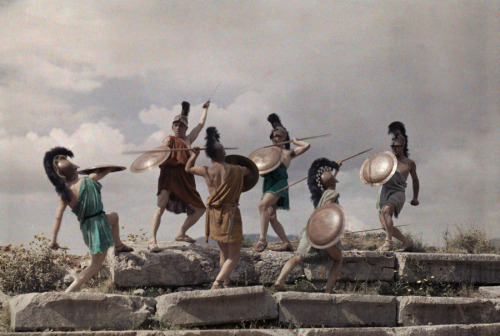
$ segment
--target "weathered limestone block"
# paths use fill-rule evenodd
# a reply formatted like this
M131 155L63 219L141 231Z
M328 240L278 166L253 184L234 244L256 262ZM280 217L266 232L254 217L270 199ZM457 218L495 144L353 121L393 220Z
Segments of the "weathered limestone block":
M192 286L213 282L219 270L219 249L211 246L178 242L164 242L159 244L162 251L158 253L151 253L147 248L147 243L130 244L135 250L130 253L124 253L117 256L110 255L108 261L112 278L115 284L120 287L159 286ZM247 285L256 285L274 283L279 274L284 263L294 255L291 253L267 251L256 253L245 247L241 253L241 257L231 276L232 281ZM290 282L303 275L303 269L299 265L288 278Z
M290 322L297 325L306 326L345 327L374 326L396 326L397 312L397 301L395 297L389 296L367 295L354 295L348 294L336 295L317 293L286 292L284 293L276 293L274 296L278 303L280 322Z
M130 244L135 250L130 253L122 253L117 256L111 255L108 259L109 266L112 278L115 284L120 287L159 286L188 286L212 282L215 268L214 258L219 254L214 248L208 247L203 247L197 244L190 244L182 242L159 243L159 245L162 251L158 253L152 253L147 248L147 243Z
M231 279L240 283L253 285L270 284L274 283L278 277L283 266L294 254L290 252L285 252L265 251L260 253L251 251L251 249L244 248L246 249L242 249L241 257L235 269L231 275ZM299 278L303 273L303 265L300 265L288 276L287 281L292 281Z
M395 256L391 253L382 253L374 251L343 251L343 265L338 279L350 281L373 281L377 280L384 281L392 281L394 277ZM332 262L329 258L325 258L325 260L312 263L304 263L304 272L308 280L313 281L326 281L328 273L331 267Z
M479 287L478 291L485 296L491 298L500 298L500 286L488 286L486 287Z
M424 278L431 282L439 282L458 283L463 282L493 284L500 284L500 255L486 254L477 255L461 254L427 253L395 253L399 269L398 276L406 281L415 282Z
M270 294L265 290L263 286L255 286L253 287L239 287L224 289L173 293L161 296L157 298L157 309L156 316L161 322L179 326L196 326L235 323L243 321L254 321L274 319L278 318L278 310L276 302Z
M48 292L46 293L34 293L19 295L10 300L11 324L12 329L16 331L31 331L48 329L59 330L80 330L84 329L99 330L105 329L124 330L137 328L146 322L154 313L156 301L154 299L131 296L96 293L68 293Z
M398 298L399 302L399 308L398 323L406 326L434 324L432 325L449 324L497 323L500 322L500 300L496 299L453 298L449 297L427 297L409 296Z

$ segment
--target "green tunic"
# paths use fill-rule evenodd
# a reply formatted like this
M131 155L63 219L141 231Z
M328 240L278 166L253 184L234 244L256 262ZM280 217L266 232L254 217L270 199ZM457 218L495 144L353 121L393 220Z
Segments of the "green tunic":
M77 203L73 210L79 221L85 244L88 246L91 254L107 251L109 248L114 246L114 242L110 226L105 215L101 198L100 189L102 188L101 184L88 177L84 177L80 189Z
M264 177L263 188L263 194L268 193L278 196L281 196L277 203L277 208L287 210L289 210L289 196L288 189L286 189L277 193L277 191L287 186L288 186L288 178L287 169L282 162L278 168L262 176Z

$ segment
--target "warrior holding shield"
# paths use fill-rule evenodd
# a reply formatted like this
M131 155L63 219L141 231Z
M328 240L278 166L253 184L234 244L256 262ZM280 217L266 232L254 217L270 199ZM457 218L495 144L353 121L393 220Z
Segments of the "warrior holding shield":
M195 243L194 239L186 235L187 230L193 226L205 212L205 207L201 198L196 188L195 180L193 175L185 171L185 166L190 156L189 151L171 151L170 155L167 160L160 165L160 175L158 180L157 205L152 218L151 231L152 236L148 247L153 252L160 252L156 236L160 225L161 219L165 209L176 214L187 213L187 217L184 222L175 238L176 241L181 241ZM191 105L187 102L182 102L182 112L173 119L172 128L174 135L166 138L162 143L172 149L190 148L192 143L196 140L205 123L210 102L208 100L203 106L204 109L199 122L192 130L189 134L186 134L188 127L188 116Z
M278 291L286 291L285 285L285 281L288 275L303 261L311 261L326 257L332 258L333 262L332 266L328 274L325 292L330 294L340 272L342 264L342 256L340 242L339 243L344 227L344 218L342 209L338 205L339 193L335 190L337 181L336 177L340 166L335 161L331 161L325 158L319 158L313 162L308 172L308 186L311 193L311 199L315 207L315 211L309 220L307 227L303 230L298 248L294 257L287 261L273 287Z
M242 221L238 203L241 193L254 186L258 178L258 169L250 159L237 155L230 155L237 164L229 164L225 152L224 147L219 141L220 137L215 127L208 127L207 132L206 153L212 163L211 167L201 166L194 166L200 151L199 147L194 147L194 155L188 160L185 169L188 173L204 177L211 195L206 200L207 210L205 232L205 239L208 243L209 237L218 243L220 251L220 270L211 289L225 288L230 286L230 275L239 260L241 244L243 240ZM251 186L245 187L246 176L253 175L250 179Z
M264 177L263 190L263 196L258 207L261 220L261 231L259 239L255 244L253 250L257 252L263 252L267 246L267 233L270 222L272 227L283 243L274 251L293 251L293 248L288 238L282 225L277 218L277 208L289 210L289 200L288 189L281 190L288 185L288 177L287 170L291 162L291 160L304 153L310 148L310 144L293 138L292 141L298 147L293 150L290 149L290 143L280 144L290 139L287 130L282 126L279 116L274 113L269 115L267 120L271 123L273 130L271 131L270 138L275 145L281 152L281 156L279 166L275 169L262 175Z
M382 251L389 251L393 249L393 236L403 242L403 247L397 251L402 252L407 251L412 247L412 242L401 233L399 229L394 227L392 216L398 217L405 202L405 190L407 185L406 181L409 174L412 177L413 197L410 204L414 206L418 206L419 180L416 171L416 165L414 161L409 159L408 146L408 138L404 124L398 121L394 121L388 127L388 133L393 135L391 146L392 152L397 159L397 167L395 172L389 180L383 184L377 204L379 211L379 218L383 228L386 232L386 237L384 245L379 249Z
M53 225L52 236L49 247L55 250L60 248L57 242L57 238L64 211L68 205L78 218L85 243L89 248L91 256L91 264L80 273L71 285L67 288L66 292L75 291L101 269L104 260L108 249L114 246L115 255L121 252L130 252L134 250L127 246L120 240L119 231L119 221L118 214L114 212L107 215L104 211L100 193L101 185L98 181L111 172L114 168L101 169L90 173L88 177L79 178L77 170L79 167L69 161L67 157L73 157L73 152L63 147L56 147L45 153L44 159L44 167L47 175L59 195L58 206Z

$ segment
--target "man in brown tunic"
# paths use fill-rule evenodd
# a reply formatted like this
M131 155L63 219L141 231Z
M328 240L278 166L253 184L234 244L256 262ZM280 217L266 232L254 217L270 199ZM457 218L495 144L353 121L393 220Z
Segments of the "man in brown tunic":
M157 205L152 218L151 231L152 236L150 241L149 248L152 252L159 252L156 236L165 209L176 214L187 213L187 217L180 229L175 239L177 241L182 241L194 243L194 239L186 235L187 230L194 225L205 212L205 207L198 192L197 191L194 176L185 171L185 166L190 156L190 151L172 151L169 157L160 167L161 170L158 182ZM191 144L196 140L205 123L210 102L208 100L203 106L204 110L202 114L199 122L187 136L186 134L188 127L188 116L190 105L187 101L182 103L182 112L173 119L172 128L174 135L166 138L163 142L164 145L168 145L171 149L182 148L190 148Z
M206 231L205 235L207 243L209 237L218 243L220 250L220 265L221 269L211 289L223 288L230 286L230 275L240 257L240 250L243 239L241 214L237 204L243 189L244 176L251 173L248 168L236 165L232 165L225 162L225 149L219 141L219 135L215 127L208 127L207 132L206 154L211 158L212 163L210 167L194 165L199 154L199 148L195 147L194 155L189 160L185 167L186 172L204 177L207 184L210 195L207 199Z

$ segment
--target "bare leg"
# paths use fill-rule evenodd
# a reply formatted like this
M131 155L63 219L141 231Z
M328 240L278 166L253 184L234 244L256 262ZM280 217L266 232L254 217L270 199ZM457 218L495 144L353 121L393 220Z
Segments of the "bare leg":
M218 243L220 250L220 267L221 271L224 264L229 257L229 247L227 243L219 243L218 241ZM225 279L224 282L225 285L228 286L230 285L230 281L227 279Z
M276 203L274 203L274 205L268 208L269 218L272 227L278 236L284 243L289 242L289 240L281 223L278 221L277 216L276 207Z
M291 272L305 259L299 255L295 255L285 263L275 283L275 285L279 285L284 286L285 284L286 279Z
M381 221L385 222L386 234L386 240L392 240L393 235L397 239L403 242L404 246L411 246L411 242L402 234L398 228L394 228L393 220L392 217L395 211L395 206L391 203L390 203L382 208L380 212Z
M261 231L260 238L262 239L266 239L267 237L267 233L270 220L269 207L271 207L277 203L280 197L272 194L270 193L265 193L265 194L260 202L258 207L261 219Z
M205 208L194 208L195 210L191 215L187 216L178 234L178 236L185 236L188 229L192 227L200 218L205 212Z
M221 269L215 280L219 282L222 281L227 284L231 283L230 282L230 275L237 263L240 257L241 242L237 242L233 243L219 243L218 242L219 246L226 245L228 251L228 255L223 265L221 265Z
M336 281L340 273L342 265L342 254L341 250L334 246L333 246L327 249L326 250L332 259L333 263L328 275L325 289L325 293L331 293L331 292Z
M117 212L113 212L109 214L106 214L107 219L111 229L115 246L119 246L123 245L123 243L120 238L119 229L119 218Z
M165 210L170 194L170 192L166 190L162 190L157 199L157 206L154 212L151 225L151 238L150 243L156 245L157 243L157 238L156 238L159 227L160 226L161 218Z
M89 266L78 274L76 279L73 282L66 290L65 292L73 292L77 290L87 281L101 269L104 261L106 257L106 252L100 252L91 255L91 262Z

